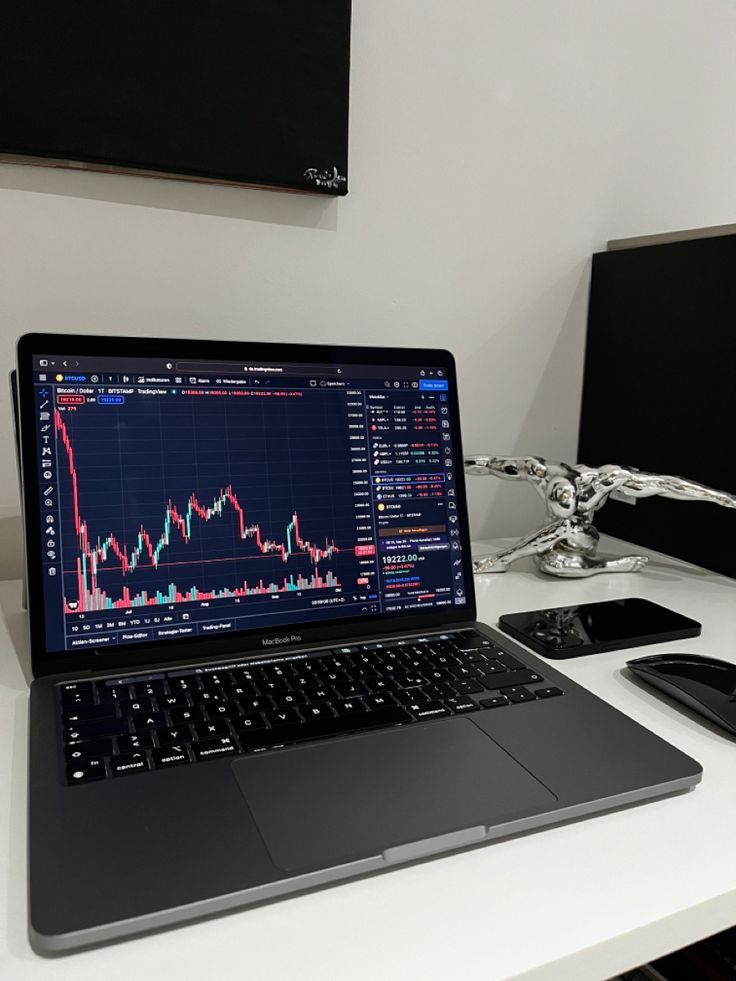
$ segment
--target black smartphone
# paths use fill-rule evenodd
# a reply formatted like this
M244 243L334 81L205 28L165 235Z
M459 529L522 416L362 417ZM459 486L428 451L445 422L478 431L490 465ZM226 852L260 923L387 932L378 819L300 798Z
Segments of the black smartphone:
M622 599L502 615L499 619L499 628L546 658L559 659L578 657L603 652L671 641L700 635L702 627L700 623L674 611L642 598Z

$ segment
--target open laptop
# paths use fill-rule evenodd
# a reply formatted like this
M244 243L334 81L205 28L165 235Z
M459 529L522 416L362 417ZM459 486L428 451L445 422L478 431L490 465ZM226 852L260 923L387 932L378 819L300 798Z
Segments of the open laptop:
M65 951L273 898L443 852L690 787L700 780L701 766L499 633L476 621L454 361L446 351L227 343L36 334L20 338L17 370L33 673L30 721L30 928L33 947L41 953Z

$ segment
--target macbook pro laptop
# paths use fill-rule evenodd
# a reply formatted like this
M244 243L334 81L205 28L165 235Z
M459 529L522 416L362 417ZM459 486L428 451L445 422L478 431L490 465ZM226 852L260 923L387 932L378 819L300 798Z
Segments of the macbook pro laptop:
M701 766L476 618L454 361L447 351L236 343L36 334L19 340L17 372L32 663L29 808L30 926L32 945L40 954L66 951L265 900L690 787L700 780Z

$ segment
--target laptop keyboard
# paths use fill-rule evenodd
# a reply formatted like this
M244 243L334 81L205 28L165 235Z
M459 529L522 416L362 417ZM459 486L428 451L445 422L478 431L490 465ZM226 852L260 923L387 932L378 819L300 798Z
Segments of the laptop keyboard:
M214 668L207 666L105 681L68 683L58 686L67 783L73 784L196 763L225 756L264 751L310 740L511 706L564 694L533 671L474 630L321 650Z

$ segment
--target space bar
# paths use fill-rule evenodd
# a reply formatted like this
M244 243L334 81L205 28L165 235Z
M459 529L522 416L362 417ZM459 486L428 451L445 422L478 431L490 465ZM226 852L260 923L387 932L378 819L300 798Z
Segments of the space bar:
M237 734L244 751L299 741L316 739L331 735L344 734L369 728L379 727L412 721L412 717L403 709L396 707L371 712L294 724L278 726L272 729Z

